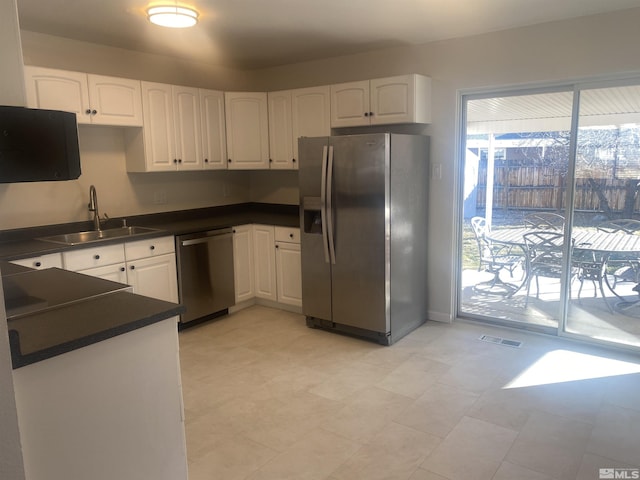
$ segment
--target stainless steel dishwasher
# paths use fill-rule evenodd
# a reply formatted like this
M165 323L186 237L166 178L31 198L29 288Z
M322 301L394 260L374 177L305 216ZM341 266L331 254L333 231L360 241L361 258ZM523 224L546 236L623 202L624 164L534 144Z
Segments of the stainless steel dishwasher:
M186 307L186 313L180 316L181 326L197 320L205 320L225 313L235 302L232 228L213 230L176 236L176 244L178 271L178 282L180 302Z

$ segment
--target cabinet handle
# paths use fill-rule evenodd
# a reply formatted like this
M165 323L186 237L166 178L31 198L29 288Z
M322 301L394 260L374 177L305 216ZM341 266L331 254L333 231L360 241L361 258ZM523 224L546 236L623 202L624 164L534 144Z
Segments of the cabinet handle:
M270 157L269 162L270 163L274 162L273 161Z
M291 232L291 234L289 234L289 236L292 240L294 237L294 236Z
M177 164L178 160L175 158L174 157L173 163L176 164Z
M365 112L364 115L366 117L370 116L369 115L369 112Z
M233 232L231 233L234 233L235 235L236 231L235 229L231 231Z
M134 270L135 268L134 264L133 266L132 264L130 267L131 270Z
M94 259L97 260L99 260L100 259L100 255L96 254L95 256L94 254Z
M182 159L178 159L178 163L182 163Z
M91 113L91 110L90 109L86 109L85 113L88 115L92 114Z
M120 270L120 271L124 272L125 271L125 267L121 267Z
M155 248L154 244L153 246L152 244L150 247L150 250L154 250Z
M231 163L232 161L233 160L229 158L228 161L228 163Z
M204 160L205 163L208 163L209 161L206 157Z
M293 163L296 163L296 159L294 157L292 160Z
M38 261L34 263L35 268L36 267L40 267L42 265L40 261Z
M95 109L91 111L92 116L93 115L96 115L97 113L97 112Z
M279 247L279 245L275 245L275 248L278 249Z
M369 116L374 116L374 112L369 112Z

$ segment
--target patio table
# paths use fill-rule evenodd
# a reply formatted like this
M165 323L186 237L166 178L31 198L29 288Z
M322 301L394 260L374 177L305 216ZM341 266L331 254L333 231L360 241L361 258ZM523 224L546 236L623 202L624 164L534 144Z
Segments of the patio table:
M604 263L611 254L624 254L635 253L640 259L640 235L618 232L613 233L590 229L575 228L572 232L572 237L574 241L574 251L592 252L601 253ZM524 234L536 231L522 226L517 228L503 228L491 231L486 233L487 238L494 242L514 246L518 246L525 250ZM640 306L640 299L634 302L624 301L619 302L616 306L619 311L625 312L631 308ZM604 275L607 286L614 294L613 289ZM640 292L640 283L635 288ZM525 280L518 290L526 283L526 275Z

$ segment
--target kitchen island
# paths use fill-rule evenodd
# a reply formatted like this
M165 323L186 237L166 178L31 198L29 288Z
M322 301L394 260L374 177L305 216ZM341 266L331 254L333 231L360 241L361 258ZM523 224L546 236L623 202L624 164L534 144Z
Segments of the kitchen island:
M90 478L95 480L121 478L187 479L186 454L176 321L184 309L179 305L133 294L128 286L55 268L37 271L1 264L13 368L13 380L26 476L31 480L48 479Z

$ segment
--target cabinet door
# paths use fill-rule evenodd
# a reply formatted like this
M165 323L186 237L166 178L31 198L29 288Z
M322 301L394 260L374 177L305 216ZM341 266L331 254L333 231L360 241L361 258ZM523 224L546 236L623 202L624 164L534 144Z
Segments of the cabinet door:
M77 272L87 275L124 284L127 284L127 274L124 261L123 263L115 264L102 267L98 267L79 271Z
M255 296L254 281L254 275L253 238L253 230L251 225L246 225L233 228L233 244L234 266L234 276L236 303L251 299Z
M402 76L370 80L371 92L371 109L373 113L370 119L371 124L380 124L409 123L413 121L414 115L414 107L415 103L414 92L415 81L412 75Z
M204 162L204 169L227 169L227 156L225 122L224 93L219 91L205 90L199 90L201 114L202 143Z
M331 128L341 127L369 125L370 100L369 97L369 80L365 81L345 83L331 86Z
M227 142L228 169L264 169L269 167L269 143L268 128L267 95L261 92L225 92L225 107Z
M110 245L94 246L66 251L62 253L64 269L72 271L80 271L92 268L121 263L125 261L124 244L114 244Z
M135 293L141 295L171 302L178 303L178 296L175 254L167 254L154 257L139 259L131 262L127 262L127 278L128 284L132 286Z
M175 237L171 236L166 236L128 242L124 244L125 257L128 262L137 259L161 255L175 252Z
M32 108L50 109L71 112L76 114L78 123L91 123L90 109L87 82L87 77L86 73L72 72L38 67L24 66L27 105Z
M142 113L141 81L112 77L102 76L89 74L87 75L91 113L91 122L95 124L123 126L142 126L143 122Z
M53 253L39 256L16 260L11 261L12 264L14 264L40 270L40 269L53 268L62 268L63 263L61 253Z
M254 225L253 230L255 273L255 293L256 297L277 301L275 262L275 251L274 226Z
M277 284L277 302L298 306L302 306L301 279L301 261L300 244L279 242L276 245L276 262Z
M177 170L198 170L202 169L203 160L202 153L201 128L200 107L200 99L198 89L194 88L172 86L174 122L176 137L176 148Z
M175 135L173 115L172 90L170 85L142 82L142 93L144 128L143 128L146 165L146 171L170 171L176 169L175 140Z
M370 82L371 90L371 109L374 113L370 118L371 125L376 125L402 123L431 123L431 78L420 75L411 74L407 75L371 80Z
M292 122L293 144L293 161L297 170L299 157L298 150L298 137L311 137L328 136L331 134L330 115L330 90L329 86L316 87L292 90Z
M268 92L268 99L269 131L270 169L294 169L294 164L292 122L292 99L290 91L282 91L280 92Z

